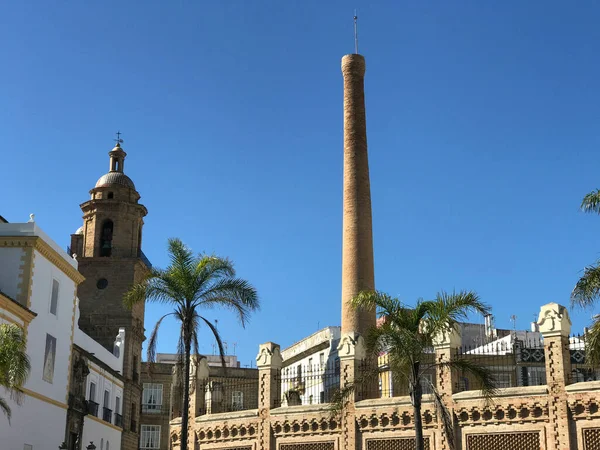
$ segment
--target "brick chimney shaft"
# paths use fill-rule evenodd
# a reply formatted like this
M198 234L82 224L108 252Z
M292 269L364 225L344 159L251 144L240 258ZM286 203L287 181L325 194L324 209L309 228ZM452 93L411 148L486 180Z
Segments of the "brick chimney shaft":
M355 311L347 303L362 290L371 290L375 289L372 229L372 218L366 128L366 119L364 95L365 58L358 54L350 54L342 57L342 70L344 81L344 183L343 206L343 244L342 267L342 332L357 332L364 335L367 330L376 324L375 310Z

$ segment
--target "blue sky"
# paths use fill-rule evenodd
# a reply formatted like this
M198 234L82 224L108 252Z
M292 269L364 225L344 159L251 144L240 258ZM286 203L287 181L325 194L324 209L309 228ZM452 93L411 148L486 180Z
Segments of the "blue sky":
M600 219L577 210L583 194L600 187L599 164L600 74L600 6L591 2L424 2L263 1L3 2L0 6L0 56L4 63L0 75L0 134L3 140L0 213L13 222L26 221L32 211L41 227L64 247L82 221L79 206L107 167L115 131L122 130L127 155L126 173L132 177L149 211L144 231L144 250L156 266L164 266L167 237L178 236L194 249L231 257L241 275L257 285L263 308L242 331L229 312L206 311L245 365L255 358L259 342L273 341L286 346L324 326L339 324L342 192L342 96L341 57L353 50L352 17L354 7L359 8L360 49L367 59L366 87L377 287L410 303L419 297L432 297L439 289L475 289L493 308L498 326L511 327L509 316L516 314L518 328L526 328L542 304L552 301L565 304L582 267L598 258ZM167 321L158 343L161 351L175 350L176 327ZM573 311L574 331L581 331L592 311ZM163 310L154 305L147 307L146 328L150 328ZM206 330L203 350L212 353L212 341Z

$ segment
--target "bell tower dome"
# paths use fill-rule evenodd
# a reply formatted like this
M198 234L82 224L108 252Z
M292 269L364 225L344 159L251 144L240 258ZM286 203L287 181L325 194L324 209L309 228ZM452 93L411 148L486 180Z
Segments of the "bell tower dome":
M83 215L83 225L71 237L70 254L77 254L79 270L85 278L78 288L80 314L79 325L83 331L112 352L115 339L121 328L125 328L124 364L123 375L125 382L121 407L124 425L121 450L137 450L139 435L138 429L142 387L140 383L141 354L144 338L144 321L145 307L143 303L137 304L131 309L124 308L123 296L133 285L139 283L148 273L152 266L141 250L144 217L148 214L146 207L139 202L140 196L133 182L124 172L124 163L127 155L121 146L122 141L118 135L116 144L109 154L109 171L100 177L89 193L91 198L80 205Z

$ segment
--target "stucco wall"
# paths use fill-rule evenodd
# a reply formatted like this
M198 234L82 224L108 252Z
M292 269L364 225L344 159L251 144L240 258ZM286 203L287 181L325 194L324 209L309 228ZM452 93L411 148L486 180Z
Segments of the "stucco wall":
M120 450L121 446L121 432L104 424L98 419L88 416L84 417L83 438L83 449L93 441L97 450Z
M66 409L32 397L26 396L21 407L9 400L12 411L12 418L10 427L3 416L0 416L0 449L5 450L24 450L24 444L32 444L32 450L56 449L63 442L66 419ZM6 398L5 391L0 394Z

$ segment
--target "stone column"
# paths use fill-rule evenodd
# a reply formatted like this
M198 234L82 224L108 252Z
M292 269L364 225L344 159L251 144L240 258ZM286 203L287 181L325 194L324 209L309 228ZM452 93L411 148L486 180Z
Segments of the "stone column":
M271 432L270 419L270 410L278 406L281 399L281 375L282 359L279 345L272 342L267 342L259 346L259 352L256 359L259 372L258 397L258 414L260 419L258 429L258 448L266 450L275 449L275 443Z
M364 95L365 58L358 54L351 54L342 57L342 70L344 81L344 182L343 205L343 244L342 267L342 332L357 332L364 335L369 328L376 325L375 310L357 311L348 306L348 301L364 290L371 290L375 289L374 274L371 201L366 130L366 119Z
M435 353L436 369L436 378L435 382L437 391L440 393L443 403L450 412L451 416L454 417L454 404L452 395L455 391L458 385L458 378L456 372L442 365L456 357L457 351L461 345L461 336L456 328L446 332L438 334L433 341ZM448 437L444 432L440 416L438 418L438 426L437 431L440 450L448 450L451 448L448 442ZM455 425L454 442L458 443L460 432ZM461 448L459 443L455 448Z
M549 405L550 431L548 435L548 450L570 450L569 415L567 397L565 388L571 369L569 346L569 335L571 328L571 323L567 309L563 306L556 303L549 303L541 307L538 322L539 328L544 340L545 359L547 384L549 392Z
M340 361L340 388L343 389L353 385L357 382L360 374L361 364L366 358L364 342L362 336L355 332L342 333L338 349L338 354ZM355 402L362 398L363 391L363 387L357 384L356 389L351 392L341 412L341 427L342 431L341 440L341 450L355 450L360 448L360 436L358 436L355 412Z

